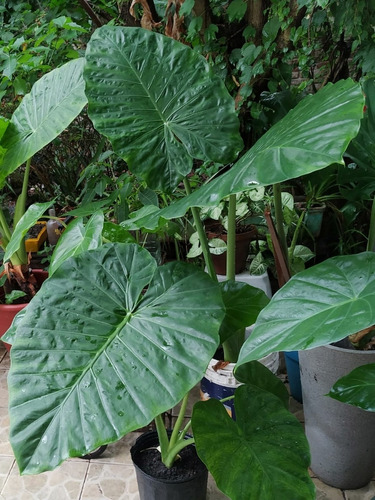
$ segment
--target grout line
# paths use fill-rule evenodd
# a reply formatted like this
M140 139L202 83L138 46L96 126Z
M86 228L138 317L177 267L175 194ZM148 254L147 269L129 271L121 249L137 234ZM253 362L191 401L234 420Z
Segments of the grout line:
M90 461L87 461L87 465L86 470L82 483L81 489L78 496L78 500L81 500L88 475L90 465Z
M12 464L5 479L3 486L0 491L0 496L3 493L9 479L12 472L15 467L16 462L15 459L13 459Z

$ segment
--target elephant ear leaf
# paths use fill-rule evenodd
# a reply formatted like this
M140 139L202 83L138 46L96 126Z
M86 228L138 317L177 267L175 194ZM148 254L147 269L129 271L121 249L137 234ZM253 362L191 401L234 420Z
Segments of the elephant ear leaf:
M333 257L295 275L276 293L270 302L259 314L252 334L242 347L239 357L237 367L249 361L258 359L276 351L288 351L310 349L335 342L375 324L375 311L373 305L375 293L375 252L364 252L358 254Z
M81 456L103 444L114 442L127 433L148 424L153 418L176 405L201 378L219 343L218 332L224 313L219 287L205 272L187 263L173 262L159 267L148 251L135 244L114 243L81 253L63 262L51 278L45 281L38 293L28 305L12 339L11 366L8 378L11 422L10 439L21 473L31 474L53 469L70 456Z
M320 170L334 163L343 163L342 157L350 141L358 132L363 114L364 99L360 84L346 79L326 86L313 95L307 96L281 120L273 126L227 171L194 191L191 195L181 198L169 206L161 210L159 216L167 219L181 216L192 206L202 207L213 206L228 195L248 190L255 186L265 186L285 181Z
M31 92L24 97L21 103L12 116L10 123L1 140L1 145L6 151L0 171L0 184L19 166L59 135L81 111L87 102L84 90L84 83L82 74L84 59L80 58L69 62L62 66L51 71L38 80L33 86Z
M96 30L87 47L84 75L89 103L89 114L97 130L109 138L116 153L126 161L133 172L143 178L152 189L172 190L191 169L193 159L210 160L223 164L233 160L242 148L242 140L239 134L239 123L234 107L234 102L220 79L213 74L204 58L187 46L160 34L137 28L105 26Z
M300 422L285 407L283 402L276 396L258 387L244 384L236 389L235 400L236 422L230 418L222 403L214 399L196 403L193 408L192 425L198 454L213 476L218 487L233 500L241 500L245 498L261 500L280 499L311 500L315 499L315 487L309 475L308 468L310 460L308 443Z

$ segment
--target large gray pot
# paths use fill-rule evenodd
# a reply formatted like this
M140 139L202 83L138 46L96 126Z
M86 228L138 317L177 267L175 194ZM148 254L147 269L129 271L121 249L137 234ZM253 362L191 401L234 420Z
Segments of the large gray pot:
M309 350L299 352L299 356L305 421L305 431L310 446L312 462L311 467L314 473L324 482L337 488L346 489L356 489L365 486L371 479L375 470L375 413L365 411L354 406L345 404L326 396L333 385L340 377L345 375L358 366L375 362L375 351L359 351L332 346L325 346Z

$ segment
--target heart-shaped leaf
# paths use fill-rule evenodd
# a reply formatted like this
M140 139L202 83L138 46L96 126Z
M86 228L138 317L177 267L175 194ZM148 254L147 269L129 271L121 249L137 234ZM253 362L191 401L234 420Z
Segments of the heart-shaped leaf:
M220 284L222 292L223 301L225 305L226 314L221 326L220 333L221 342L223 342L239 330L254 324L260 311L268 304L269 300L263 291L245 283L232 281L226 281Z
M11 118L11 122L1 141L1 145L7 150L0 170L0 183L19 166L59 135L81 111L87 101L84 90L84 83L82 75L84 59L80 58L69 62L45 75L34 84L30 93L25 96Z
M260 185L265 186L286 181L321 169L333 163L342 163L342 156L349 142L358 132L363 112L364 99L360 85L349 79L325 86L315 94L306 97L280 121L264 134L250 150L245 154L226 172L186 197L139 223L142 227L151 228L156 224L159 216L167 219L183 216L190 207L216 206L219 201L233 193L238 193Z
M148 424L155 416L172 407L200 380L219 343L218 331L224 314L219 287L203 271L187 263L173 262L159 268L149 253L136 244L106 244L97 249L85 252L64 262L28 305L24 316L19 322L11 353L11 367L8 380L10 396L10 439L21 473L35 473L53 469L69 456L80 456L102 444L115 441L128 432Z
M272 352L308 349L332 343L375 324L375 252L364 252L356 255L334 257L301 272L291 278L273 297L270 302L259 315L252 334L243 346L239 358L238 365L261 358Z
M235 399L236 422L232 420L221 403L213 399L195 404L193 411L192 425L198 454L213 476L219 488L233 500L253 499L260 500L278 499L311 500L315 499L315 488L307 470L310 461L308 444L301 424L285 407L278 397L254 386L241 386L236 390Z
M239 131L239 122L234 108L234 104L221 79L214 74L204 58L191 48L161 34L137 28L105 26L94 32L86 51L86 64L84 75L89 103L89 114L97 130L109 138L116 153L127 162L131 170L146 180L152 189L173 190L182 178L191 171L193 158L216 161L223 164L233 160L243 147Z
M258 361L252 361L238 367L236 371L236 379L243 384L249 384L272 393L278 397L283 403L286 409L289 409L289 393L285 385L282 380L274 375L268 368Z

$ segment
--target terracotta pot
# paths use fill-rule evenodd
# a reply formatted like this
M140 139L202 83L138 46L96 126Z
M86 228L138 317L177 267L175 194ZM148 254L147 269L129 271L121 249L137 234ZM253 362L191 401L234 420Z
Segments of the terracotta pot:
M238 274L244 270L246 266L246 262L249 252L249 246L250 242L256 238L257 233L256 229L241 233L236 233L236 240L235 273ZM226 275L226 259L227 255L225 250L225 252L219 255L211 254L213 264L215 268L216 274L221 275ZM223 241L227 242L227 234L217 234L212 232L208 232L207 235L209 239L218 238L222 239Z
M0 338L4 335L11 325L14 318L18 312L24 308L28 304L24 303L25 304L0 304ZM38 283L40 286L48 277L48 272L40 269L34 269L33 272ZM11 347L9 344L4 342L5 346L9 353Z

